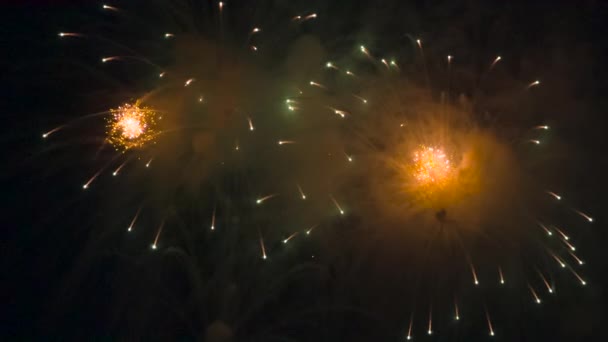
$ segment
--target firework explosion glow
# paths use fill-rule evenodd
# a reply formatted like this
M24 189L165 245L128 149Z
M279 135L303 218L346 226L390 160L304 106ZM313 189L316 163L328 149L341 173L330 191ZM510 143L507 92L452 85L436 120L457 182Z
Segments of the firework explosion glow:
M584 255L575 245L578 227L592 225L594 216L561 192L562 185L542 176L559 131L559 122L525 110L545 85L533 75L510 76L505 66L509 57L492 55L475 68L413 33L381 39L370 35L318 38L320 27L340 20L313 9L297 10L298 6L268 4L248 17L231 2L193 5L187 1L174 1L140 12L126 3L99 4L100 15L116 26L107 39L96 29L73 27L54 35L64 49L83 49L103 81L104 97L89 104L97 113L53 123L41 133L46 147L74 137L100 136L76 183L101 212L99 226L91 231L96 247L86 250L96 256L94 249L111 250L130 268L122 277L133 277L133 287L151 291L164 312L174 312L196 338L211 341L270 339L293 330L315 331L310 322L334 319L339 311L346 327L351 325L346 314L382 317L384 312L398 313L382 326L405 341L417 335L456 336L455 320L467 330L489 337L512 336L508 307L534 308L556 294L560 285L582 293L587 282ZM123 312L120 316L141 338L157 322L147 308L141 322ZM289 290L305 299L291 307L283 299ZM149 302L143 294L120 294L138 299L132 303ZM387 294L388 299L370 299L360 293ZM127 31L138 37L125 39L118 32ZM476 85L469 75L480 70ZM86 159L71 153L70 159ZM377 279L371 285L361 279Z
M107 136L108 141L118 149L126 150L143 146L154 138L155 134L154 130L156 113L152 110L148 108L139 106L139 102L132 104L126 104L115 109L110 109L111 116L107 124L108 127Z

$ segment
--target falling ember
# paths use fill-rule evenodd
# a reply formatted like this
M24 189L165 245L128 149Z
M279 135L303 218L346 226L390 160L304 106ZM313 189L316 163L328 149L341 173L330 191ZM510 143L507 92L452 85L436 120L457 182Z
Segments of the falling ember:
M192 78L188 79L185 83L185 87L189 86L191 83L195 81L195 78Z
M408 326L407 340L411 340L412 337L411 332L412 334L413 318L413 313L410 317L409 328Z
M303 22L304 21L312 19L317 18L317 14L315 13L311 13L313 14L308 15L303 18Z
M61 32L57 34L59 35L57 36L62 37L82 37L83 35L83 34L71 32Z
M165 222L164 218L160 225L156 235L154 241L152 245L152 249L156 249L157 248L157 244L161 233L164 227Z
M93 181L98 177L102 170L100 170L92 176L83 186L83 189L88 189L88 188Z
M371 58L371 56L369 52L366 48L366 47L362 45L361 47L360 45L360 48L361 52L365 54L367 57Z
M150 165L153 160L153 158L151 158L145 165L146 168L149 168Z
M353 94L354 97L358 99L365 104L367 104L367 100L364 98L357 95Z
M327 62L325 66L327 67L325 68L329 68L333 69L338 70L338 66L337 68L332 62Z
M127 230L128 232L132 231L132 230L141 210L141 206L140 206L137 211Z
M552 196L557 200L561 200L561 196L559 196L559 195L555 193L550 191L546 191L546 193Z
M538 304L541 304L541 301L537 294L533 288L529 283L528 286L533 297L535 302Z
M479 283L476 272L475 268L472 262L472 261L469 260L469 264L473 278L475 286L479 285Z
M325 86L314 81L310 81L309 83L311 86L315 86L323 89L328 89Z
M146 143L152 140L156 134L154 129L156 124L156 112L146 107L140 106L139 101L132 104L126 104L115 109L110 109L111 115L107 121L107 139L116 149L123 150L127 150L133 148L141 147Z
M111 56L109 57L104 57L101 59L102 63L104 63L115 60L119 60L120 58L120 56Z
M567 252L576 260L579 265L583 265L585 263L573 253L570 251Z
M127 159L126 161L124 161L121 165L116 168L112 174L113 176L117 176L120 171L125 165L128 161Z
M60 126L59 126L49 131L42 134L42 138L45 139L50 135L58 131L64 127L64 125Z
M118 11L118 8L108 5L104 4L102 6L103 9L114 11Z
M262 255L262 259L266 260L267 258L264 242L262 237L260 233L260 243Z
M502 58L501 57L501 56L497 56L492 63L490 67L491 70Z
M387 69L391 67L389 65L388 63L385 59L381 59L381 62L385 65Z
M563 231L558 228L554 226L552 227L561 235L563 239L567 241L568 240L570 239L568 235L566 235Z
M552 294L554 292L552 287L542 273L538 270L537 271L541 279L546 287L548 291L548 292Z
M570 270L575 276L579 281L581 284L581 285L585 286L587 284L586 281L583 280L574 269L570 268Z
M549 254L559 263L562 268L565 268L566 266L566 265L558 256L553 253L554 252L549 251Z
M345 118L349 113L344 111L333 108L330 109L335 113L335 114L340 116L341 118Z
M574 247L570 242L567 241L569 240L563 239L562 238L562 242L572 251L576 251L575 245Z
M419 39L417 39L416 42L420 49L422 49L421 40Z
M454 299L454 304L455 316L455 320L460 320L459 310L457 301L458 300Z
M283 241L284 244L288 243L287 242L298 234L298 232L296 232L292 234L285 239Z
M165 33L164 36L164 38L170 38L174 37L174 34L170 33Z
M256 199L256 204L261 204L265 201L278 195L276 194L272 194Z
M490 336L494 336L495 335L489 314L486 308L486 312L485 312Z
M574 211L582 217L586 219L589 222L593 222L593 218L580 211L576 209L573 209Z
M499 276L500 282L500 284L504 284L505 282L503 274L501 267L498 267Z
M535 80L535 81L530 83L527 87L528 89L534 86L536 86L540 84L540 81L539 80Z
M330 197L336 207L339 211L341 215L344 215L345 213L339 204L336 200L331 194Z
M215 225L216 211L216 207L214 206L212 214L211 224L210 228L211 230L215 230Z
M548 236L552 236L553 234L546 226L539 222L538 221L538 225L546 232Z
M261 30L261 29L257 27L254 27L251 32L251 34L257 33L262 31Z
M295 141L287 140L279 140L278 143L278 145L293 144L297 143Z
M310 233L319 225L317 224L311 227L307 230L306 231L306 235L310 235Z
M538 145L540 144L540 141L539 140L531 139L527 141L533 143L535 144Z
M248 117L247 120L248 120L249 128L250 131L254 131L254 127L252 121L250 117Z
M218 5L220 12L224 9L223 8L224 5L222 1L221 0L218 4Z
M536 126L533 128L538 129L549 130L550 127L546 125L538 125L540 126Z
M428 331L427 329L427 331L428 335L432 335L433 331L432 330L432 305L429 310Z
M166 73L167 72L161 72L159 75L160 78L163 78Z
M303 200L307 199L306 198L306 196L301 187L299 184L296 184L299 192L302 199Z

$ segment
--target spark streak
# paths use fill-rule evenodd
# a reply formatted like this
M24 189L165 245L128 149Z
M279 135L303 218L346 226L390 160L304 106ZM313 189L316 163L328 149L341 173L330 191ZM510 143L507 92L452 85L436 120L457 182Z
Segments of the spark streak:
M504 284L505 282L502 269L500 266L498 268L500 284Z
M254 127L252 121L250 117L248 117L247 120L248 120L249 128L250 131L254 131Z
M576 209L571 209L573 210L582 217L586 219L589 222L593 222L593 218L580 211Z
M531 293L534 298L534 300L537 304L541 304L541 300L538 296L536 292L530 284L528 282L528 286Z
M133 228L140 213L142 206L140 206L137 211L127 230L128 232L132 231Z
M289 236L285 239L283 241L284 244L288 243L287 242L298 234L298 232L295 232Z
M572 251L576 251L576 247L574 246L565 239L560 240Z
M581 285L585 286L587 284L585 280L582 279L574 269L570 268L570 270L580 282L581 284Z
M62 37L83 37L84 35L79 33L71 32L61 32L57 34L59 35L57 36Z
M345 213L339 204L336 200L331 194L330 197L336 207L342 216L343 215L345 214Z
M265 251L265 246L263 238L260 233L259 242L260 240L260 244L262 255L262 259L265 260L267 259L266 250Z
M146 168L150 168L149 167L154 158L150 158L149 160L145 165Z
M566 265L558 256L553 253L554 252L549 251L549 253L559 264L563 269L564 267L565 269Z
M540 81L538 80L536 80L532 82L527 86L527 90L528 89L532 87L536 86L540 84Z
M93 181L97 178L102 171L102 169L101 169L95 173L83 186L84 191L85 190L88 189L88 188Z
M319 225L317 224L314 225L307 230L306 231L306 235L310 235L310 233Z
M314 81L310 81L309 83L311 86L315 86L323 89L328 89L325 86L321 84Z
M456 320L460 320L459 309L458 304L456 298L454 300L455 319Z
M367 104L367 100L364 98L360 96L353 94L354 97L358 99L365 104Z
M165 221L165 219L164 218L160 225L156 235L154 241L152 245L152 249L156 249L157 248L157 244L161 233L164 227Z
M502 59L501 56L497 56L491 64L490 68L489 68L490 70Z
M568 240L571 238L563 232L563 231L558 228L554 226L552 226L563 238L564 240Z
M495 335L489 313L488 312L486 308L485 312L488 326L490 336L494 336Z
M413 312L411 316L410 315L409 328L408 326L407 340L411 340L412 338L412 334L411 336L412 331L413 321Z
M579 265L583 265L584 263L581 259L576 256L573 252L569 251L567 252L576 260Z
M561 200L561 196L555 193L550 191L546 191L546 193L552 196L557 200Z
M215 230L215 225L216 211L216 207L214 204L213 213L212 211L212 216L210 228L211 230Z
M264 196L260 198L256 199L256 204L261 204L265 201L278 195L276 194L269 194L271 195Z
M540 227L546 232L548 236L552 236L553 235L552 231L547 228L546 226L539 222L537 222Z
M191 78L187 80L186 81L184 86L186 87L190 85L190 84L196 80L195 78Z
M128 159L126 160L119 166L118 166L112 174L113 176L117 176L119 172L125 165L129 160Z
M119 11L116 7L104 4L103 3L102 8L107 10L116 11L116 12Z
M538 129L549 130L550 127L546 125L538 125L540 126L535 126L534 129Z
M432 305L429 310L429 314L428 327L427 331L428 335L432 335L433 331L432 330Z
M169 38L173 38L174 36L174 34L170 33L165 33L164 36L164 38L169 39Z
M50 135L60 130L66 126L64 124L42 134L42 138L45 139Z
M476 272L475 268L471 260L469 258L469 264L471 272L473 277L474 283L476 286L480 284L479 283Z
M279 140L278 143L278 145L293 144L297 143L296 142L291 140Z
M540 270L537 270L537 272L542 280L548 291L548 292L552 294L554 291L552 287L544 276Z
M303 200L307 199L306 198L306 196L301 187L299 184L296 184L299 192L302 199Z

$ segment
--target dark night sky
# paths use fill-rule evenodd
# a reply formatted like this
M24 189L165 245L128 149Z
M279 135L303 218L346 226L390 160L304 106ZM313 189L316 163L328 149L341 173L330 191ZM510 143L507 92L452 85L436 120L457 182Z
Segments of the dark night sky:
M91 21L100 11L87 1L8 1L0 6L0 70L2 127L0 139L4 147L0 156L2 227L2 307L0 319L0 334L6 340L43 339L50 335L70 340L97 337L136 339L192 339L206 328L184 323L183 316L196 316L202 323L208 311L173 303L165 306L176 310L156 310L155 305L165 300L156 296L163 289L158 279L149 279L148 268L158 268L166 284L178 293L186 292L179 258L161 260L151 256L138 259L127 266L118 248L96 243L100 227L92 229L97 221L105 222L99 207L103 193L85 198L71 180L82 175L79 169L91 164L78 156L91 150L81 145L69 152L48 158L39 135L47 128L100 106L99 98L111 98L107 90L110 82L99 84L84 76L90 71L84 61L98 56L96 48L79 41L74 49L57 40L56 33L78 24L93 32L108 30L108 21ZM527 80L531 72L548 85L538 92L542 108L559 128L562 142L577 152L562 159L568 162L560 168L570 179L562 182L562 192L569 194L573 202L595 215L594 227L581 231L577 247L584 252L589 286L583 290L573 286L560 292L560 297L535 313L521 306L503 313L497 324L519 332L508 335L523 341L557 340L602 341L608 314L606 307L608 240L605 212L606 147L608 72L608 4L602 1L511 1L508 5L501 1L293 1L277 1L269 1L280 8L310 9L337 20L310 31L328 46L342 47L356 44L358 37L378 37L376 49L387 48L400 31L422 35L429 42L428 55L443 56L452 50L475 70L499 51L508 61L505 67L514 79ZM283 303L306 309L306 299L323 292L328 302L315 303L316 317L303 316L299 319L315 323L288 326L292 340L403 340L403 331L394 331L395 322L407 322L407 313L388 311L367 320L364 315L331 313L332 289L331 280L304 279L316 284L308 291L296 286L272 299L275 313L252 318L236 337L241 340L250 340L247 332L291 313L282 311ZM489 340L486 335L464 330L433 336L435 341ZM356 284L365 297L375 297L374 279L360 279ZM266 16L253 9L253 0L245 5L233 5L239 14L249 14L261 21ZM141 31L121 31L127 45L138 41ZM236 13L226 19L237 27L248 27ZM473 332L485 327L483 319L466 327ZM134 84L139 75L123 77L122 84ZM357 307L356 301L338 304Z

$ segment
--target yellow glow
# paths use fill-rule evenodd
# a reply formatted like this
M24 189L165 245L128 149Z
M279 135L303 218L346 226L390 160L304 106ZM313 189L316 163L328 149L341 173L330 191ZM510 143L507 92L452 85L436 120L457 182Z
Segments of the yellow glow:
M139 102L132 104L126 104L110 111L112 115L107 122L107 131L108 141L118 149L128 150L129 149L143 146L147 142L153 139L156 134L154 130L156 113L149 108L140 106Z

